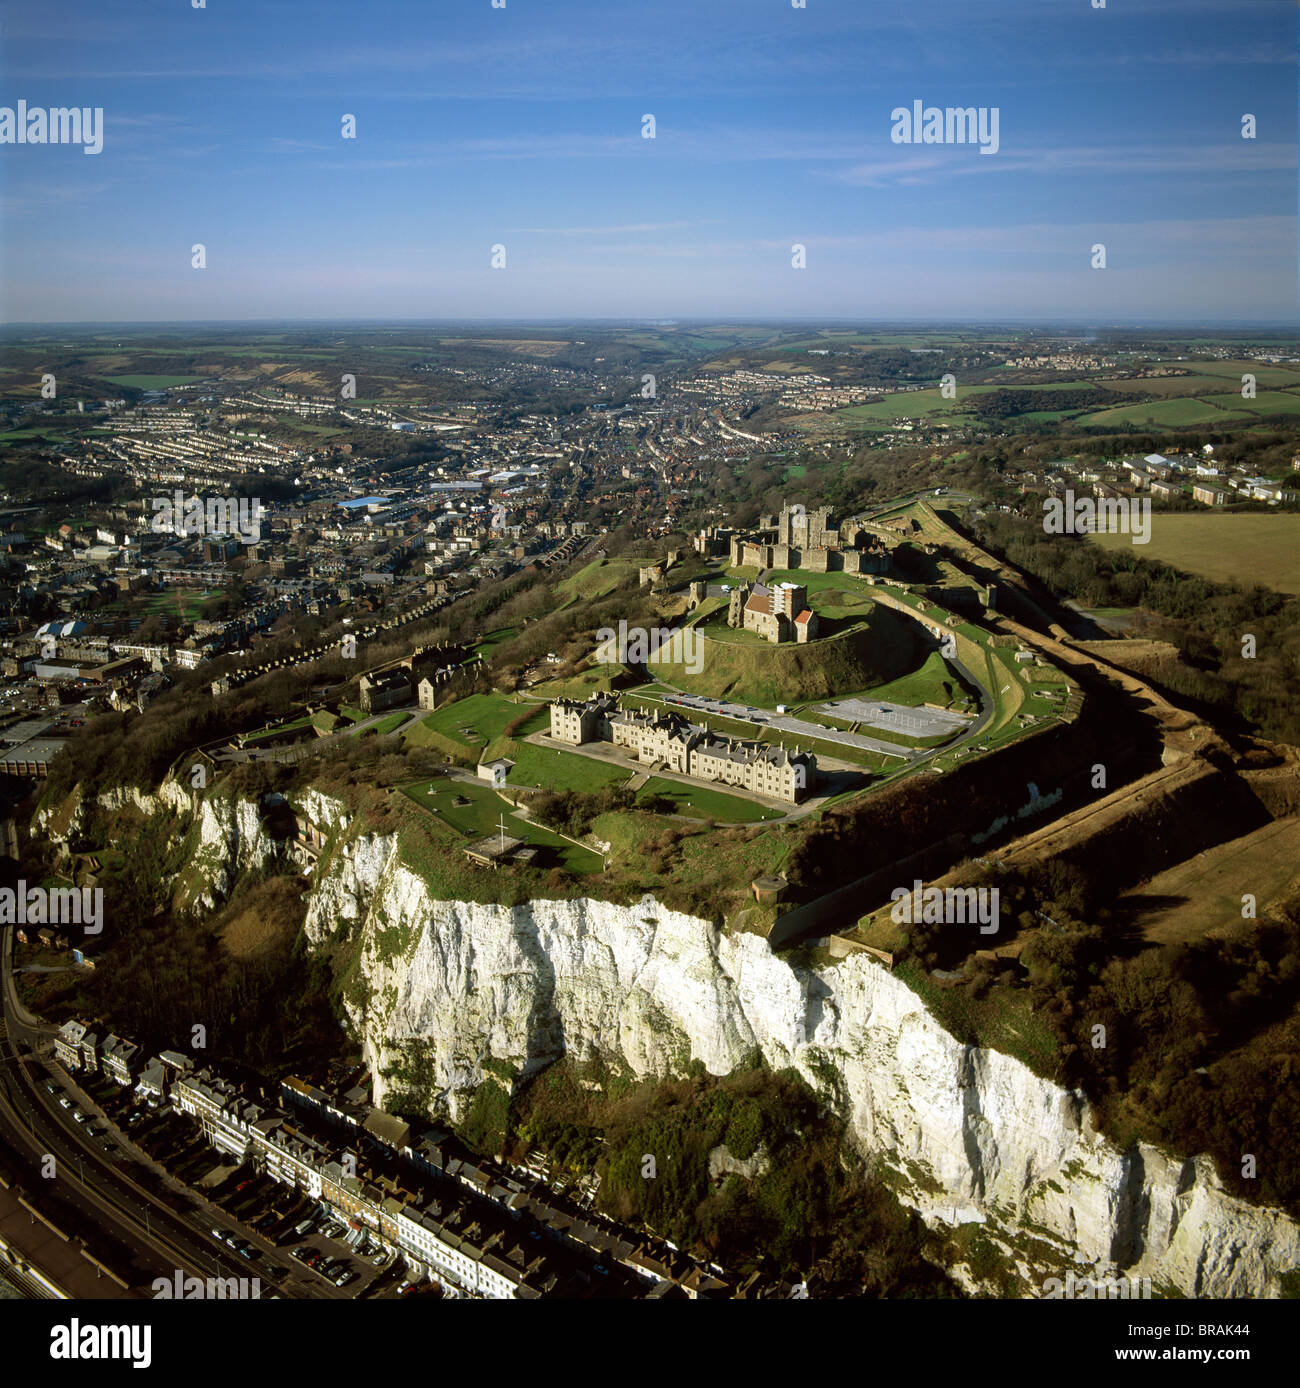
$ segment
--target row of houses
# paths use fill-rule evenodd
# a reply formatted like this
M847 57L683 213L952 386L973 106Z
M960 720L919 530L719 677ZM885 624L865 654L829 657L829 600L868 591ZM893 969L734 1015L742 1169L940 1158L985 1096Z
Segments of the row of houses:
M66 1069L90 1074L101 1073L117 1085L128 1086L133 1082L140 1051L136 1044L112 1034L105 1036L102 1042L83 1022L72 1020L63 1025L56 1034L54 1045L56 1058ZM169 1063L175 1070L190 1066L188 1059L173 1052L163 1052L162 1056L151 1059L142 1073L148 1073L152 1081Z
M587 1294L617 1265L632 1295L718 1296L728 1291L725 1283L685 1258L670 1262L663 1252L528 1192L520 1182L452 1154L442 1133L428 1132L414 1140L406 1121L365 1104L336 1100L295 1077L281 1083L279 1104L251 1094L232 1081L176 1052L162 1051L137 1070L140 1048L113 1035L100 1044L84 1022L66 1022L55 1037L56 1057L69 1070L101 1073L155 1103L169 1099L172 1109L193 1119L211 1146L237 1162L249 1162L272 1179L299 1190L354 1228L366 1227L373 1238L403 1256L415 1277L427 1275L471 1297L509 1300ZM369 1147L383 1159L373 1161L362 1154Z

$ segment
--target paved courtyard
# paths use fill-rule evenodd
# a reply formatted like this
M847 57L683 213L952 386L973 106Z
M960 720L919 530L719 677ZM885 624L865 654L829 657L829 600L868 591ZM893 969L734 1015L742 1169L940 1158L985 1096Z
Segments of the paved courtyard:
M912 737L925 738L951 735L968 728L974 716L922 706L908 706L853 698L821 704L818 711L841 719Z

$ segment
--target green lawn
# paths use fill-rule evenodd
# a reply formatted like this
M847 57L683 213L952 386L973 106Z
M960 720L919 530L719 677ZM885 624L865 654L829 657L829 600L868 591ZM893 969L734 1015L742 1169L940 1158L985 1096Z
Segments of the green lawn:
M272 738L290 732L308 728L311 724L311 720L305 716L276 727L264 729L246 736L243 742L251 743Z
M475 751L482 749L502 734L507 724L527 710L528 705L516 703L507 695L493 694L471 694L429 714L419 724L460 747ZM539 708L538 714L549 719L544 709Z
M506 835L525 839L529 844L552 849L568 872L582 874L600 872L603 867L601 856L593 851L579 847L539 826L519 819L510 804L488 786L437 779L432 782L421 781L402 788L402 793L423 809L435 815L469 840L483 837L497 830L504 815ZM452 803L459 797L469 802L459 806Z
M386 716L370 727L362 730L354 730L348 735L353 736L387 736L392 733L408 719L409 714L398 712Z
M783 812L763 806L751 800L703 786L697 787L659 777L652 777L637 795L638 802L653 794L672 800L675 813L723 822L748 823L779 818Z
M520 743L510 757L516 762L508 777L508 784L554 790L592 791L628 780L631 774L630 770L575 753L537 746L530 743Z
M563 697L585 699L599 692L609 692L621 680L625 679L623 666L611 663L597 663L572 678L548 680L532 686L528 692L535 697L554 698Z
M954 696L960 701L963 687L939 651L931 651L921 667L891 682L855 695L838 697L853 697L910 706L915 706L928 702L947 707L950 699L943 686L946 681L951 686ZM864 729L871 736L878 736L878 730Z

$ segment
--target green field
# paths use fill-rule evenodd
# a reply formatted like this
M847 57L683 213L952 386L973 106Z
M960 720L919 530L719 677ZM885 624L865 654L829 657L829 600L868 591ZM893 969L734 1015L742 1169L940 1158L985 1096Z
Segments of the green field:
M571 843L542 827L519 819L510 804L488 786L440 779L432 782L422 781L403 787L402 793L423 809L434 814L470 841L497 831L503 815L506 835L524 839L530 844L553 849L564 869L577 874L588 874L602 871L603 863L599 854ZM459 807L453 803L459 797L469 802Z
M941 414L961 415L967 413L967 405L971 397L998 389L991 385L958 387L956 399L945 399L938 388L916 391L896 392L869 404L850 406L833 412L833 418L839 422L887 424L896 418L913 419Z
M1198 372L1211 377L1233 377L1240 383L1241 375L1252 374L1260 386L1275 387L1288 387L1300 385L1300 371L1294 367L1274 366L1243 359L1234 361L1197 361L1184 364Z
M187 620L194 620L200 616L203 606L212 599L220 595L221 589L212 589L200 593L171 591L150 595L142 604L143 610L148 613L172 612L183 616Z
M0 444L25 441L50 437L44 428L28 428L24 429L13 430L0 434Z
M1118 394L1144 394L1173 397L1196 395L1200 392L1222 390L1222 376L1200 373L1182 377L1153 377L1094 382L1098 388Z
M1239 393L1227 395L1214 395L1202 398L1227 410L1239 410L1261 415L1284 414L1293 415L1300 414L1300 394L1279 391L1261 390L1254 399L1243 399Z
M1141 558L1161 561L1216 582L1230 582L1248 587L1258 583L1284 593L1300 594L1300 514L1228 514L1210 512L1158 514L1153 520L1150 543L1141 547ZM1092 535L1089 540L1111 550L1131 544L1131 537L1114 533Z
M1154 401L1111 407L1078 417L1077 423L1088 426L1107 426L1119 424L1174 426L1237 422L1240 418L1200 399L1181 398Z

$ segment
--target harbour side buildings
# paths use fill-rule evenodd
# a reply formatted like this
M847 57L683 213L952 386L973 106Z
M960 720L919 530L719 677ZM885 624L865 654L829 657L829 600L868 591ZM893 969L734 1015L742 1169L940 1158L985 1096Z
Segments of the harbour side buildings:
M550 705L552 739L575 745L605 740L630 752L641 764L656 766L681 775L743 789L759 795L795 803L805 798L816 782L816 759L812 754L775 745L716 735L705 725L693 724L674 712L622 709L615 696L599 695L586 701L557 698Z

